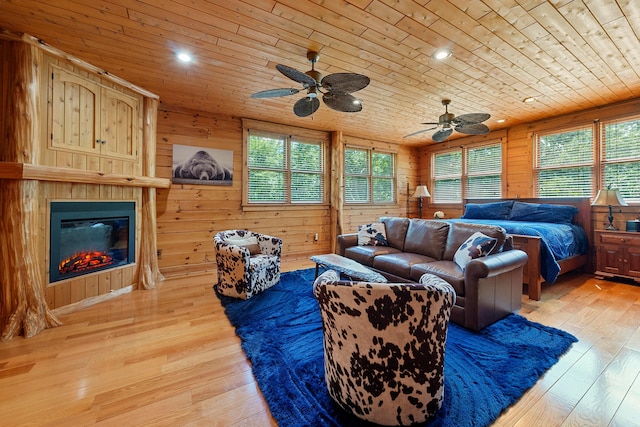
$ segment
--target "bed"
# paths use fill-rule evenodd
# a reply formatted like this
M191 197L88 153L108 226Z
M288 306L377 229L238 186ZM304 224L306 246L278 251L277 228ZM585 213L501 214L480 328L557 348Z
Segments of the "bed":
M528 261L524 268L523 282L528 285L528 297L534 300L541 300L541 282L554 283L560 275L581 268L586 271L591 271L590 260L591 235L590 198L529 198L525 199L465 199L465 212L462 218L449 220L455 222L470 222L500 225L513 237L514 247L528 253ZM491 208L491 214L487 216L487 208Z

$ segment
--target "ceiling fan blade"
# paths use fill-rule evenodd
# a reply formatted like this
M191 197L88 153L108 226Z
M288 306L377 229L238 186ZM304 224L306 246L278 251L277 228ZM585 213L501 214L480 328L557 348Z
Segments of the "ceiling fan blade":
M445 128L447 129L442 129L435 132L432 136L432 140L435 142L442 142L445 140L452 134L453 130L452 128Z
M255 93L251 95L251 98L269 98L285 96L291 95L295 94L299 92L299 90L294 88L282 88L280 89L274 89L266 90Z
M440 125L440 123L438 122L424 122L420 124L427 125Z
M426 132L438 128L436 127L431 127L433 128L424 129L407 135L403 136L403 138L407 138L410 137Z
M320 100L316 97L311 98L309 97L304 97L295 103L293 109L294 113L299 117L306 117L316 112L320 105Z
M293 68L283 65L277 64L275 68L284 75L289 78L304 85L311 86L316 86L317 82L313 78L306 74Z
M327 93L323 95L323 100L326 105L332 109L337 111L344 112L358 112L362 110L362 106L360 101L352 95L347 93Z
M335 93L349 93L361 90L367 86L370 82L369 77L360 74L352 73L336 73L325 76L321 81L321 84L327 91Z
M490 129L485 125L481 123L472 123L468 124L464 123L460 125L456 125L454 129L458 132L466 134L475 135L479 135L489 133Z
M469 124L480 123L487 120L491 117L490 114L484 113L468 113L470 114L465 114L455 117L454 122L465 124Z

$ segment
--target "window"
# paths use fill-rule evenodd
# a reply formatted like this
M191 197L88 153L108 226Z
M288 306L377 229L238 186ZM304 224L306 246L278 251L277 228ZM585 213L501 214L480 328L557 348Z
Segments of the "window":
M604 122L601 139L601 173L600 188L617 188L626 202L640 203L640 190L637 185L640 181L640 117L632 120Z
M304 140L295 136L273 133L250 129L248 133L247 150L247 175L248 189L247 200L249 204L310 204L325 203L324 143L322 141Z
M502 171L502 153L501 144L487 146L473 147L466 149L467 171L467 175L465 196L477 198L500 198L502 183L501 179Z
M464 198L500 198L502 194L502 148L501 143L493 143L488 145L476 145L440 152L434 153L432 157L432 203L461 203Z
M395 154L391 153L378 152L370 149L345 148L345 203L395 203Z
M618 189L626 202L640 203L640 189L637 184L640 180L640 117L629 118L596 122L592 125L568 129L551 133L543 133L536 135L536 155L534 166L537 197L594 197L598 189L610 187Z
M462 200L462 150L458 150L451 152L441 153L435 154L433 163L433 190L431 191L433 203L460 203Z
M572 129L557 133L540 134L536 136L537 142L536 158L534 165L538 197L590 197L593 193L593 128L590 126Z

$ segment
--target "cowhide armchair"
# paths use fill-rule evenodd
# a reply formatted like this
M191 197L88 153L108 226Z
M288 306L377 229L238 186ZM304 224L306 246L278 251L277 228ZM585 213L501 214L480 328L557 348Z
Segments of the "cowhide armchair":
M336 271L328 270L314 281L314 294L319 303L323 323L324 339L325 380L330 396L344 409L362 419L382 425L407 425L423 422L436 413L442 405L444 390L444 355L450 312L455 300L455 291L451 285L434 275L426 274L420 278L420 283L374 283L341 281Z
M280 279L280 261L282 246L282 239L246 230L228 230L217 233L214 237L218 278L217 289L220 294L236 298L247 299L264 290L278 283Z

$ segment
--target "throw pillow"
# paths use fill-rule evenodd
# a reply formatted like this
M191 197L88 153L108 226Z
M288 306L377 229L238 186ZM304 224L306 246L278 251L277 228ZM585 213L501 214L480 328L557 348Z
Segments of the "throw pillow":
M495 246L498 240L488 236L480 232L477 232L472 235L459 247L454 256L454 262L464 271L467 265L471 260L488 255Z
M380 222L376 222L359 226L358 235L358 245L363 246L388 246L388 242L386 236L386 231L385 224Z
M225 243L226 242L233 245L246 247L250 251L250 255L260 254L261 252L257 239L254 235L249 237L242 238L236 237L232 237L225 239Z
M465 211L461 218L468 219L504 220L508 218L514 203L512 200L511 200L497 202L487 203L480 204L470 203L465 204Z
M544 222L555 223L563 223L572 224L573 216L579 211L576 207L569 205L539 204L535 203L515 202L513 206L512 210L508 219L514 221Z

